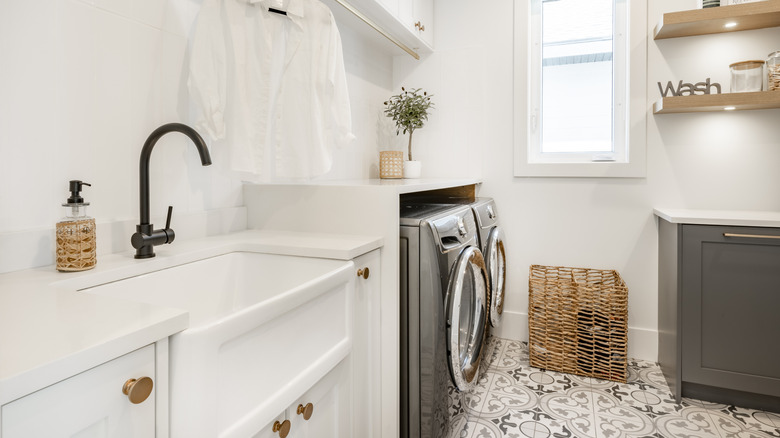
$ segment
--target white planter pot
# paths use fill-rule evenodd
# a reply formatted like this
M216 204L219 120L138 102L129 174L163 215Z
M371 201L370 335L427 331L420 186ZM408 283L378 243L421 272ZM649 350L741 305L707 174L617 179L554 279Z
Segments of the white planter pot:
M415 179L420 178L421 174L422 161L403 161L403 177L406 179Z

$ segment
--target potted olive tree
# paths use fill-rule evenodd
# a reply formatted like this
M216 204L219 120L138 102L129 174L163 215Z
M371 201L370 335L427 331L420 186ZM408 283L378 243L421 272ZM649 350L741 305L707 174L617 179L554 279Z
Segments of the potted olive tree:
M387 101L383 103L386 105L385 113L388 117L392 118L396 125L396 134L400 135L401 131L405 134L409 133L408 152L408 160L403 163L404 178L419 178L421 173L421 162L413 160L412 151L412 139L414 131L423 127L428 118L428 111L434 107L431 97L426 92L419 89L406 90L402 86L402 93L393 96Z

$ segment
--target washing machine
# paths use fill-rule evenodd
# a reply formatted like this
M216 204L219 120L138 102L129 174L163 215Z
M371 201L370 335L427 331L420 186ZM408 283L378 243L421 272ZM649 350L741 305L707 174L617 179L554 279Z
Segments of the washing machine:
M401 403L400 410L402 438L444 438L450 435L450 393L453 389L462 392L473 388L478 378L488 322L489 279L483 256L479 248L478 231L472 210L468 207L437 204L402 205L400 223L400 275Z
M483 254L489 277L490 291L489 317L490 327L495 328L500 324L503 312L506 272L506 261L503 230L500 225L495 201L491 198L479 198L470 205L474 214L480 243L480 248Z

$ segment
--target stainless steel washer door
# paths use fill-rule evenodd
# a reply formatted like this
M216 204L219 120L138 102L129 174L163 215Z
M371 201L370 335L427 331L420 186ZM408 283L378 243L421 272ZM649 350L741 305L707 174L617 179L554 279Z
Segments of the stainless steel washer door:
M486 268L489 274L490 284L490 309L489 318L491 326L497 327L502 319L506 271L506 263L503 231L500 227L496 226L490 232L485 249Z
M482 253L476 247L468 247L462 251L451 272L447 292L447 343L449 368L456 387L461 391L468 390L476 384L486 333L489 280Z

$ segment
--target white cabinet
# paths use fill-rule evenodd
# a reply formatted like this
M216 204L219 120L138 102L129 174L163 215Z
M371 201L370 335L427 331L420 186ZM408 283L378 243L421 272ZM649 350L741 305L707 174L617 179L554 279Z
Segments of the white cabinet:
M350 399L351 394L350 365L347 359L338 366L316 384L287 410L288 418L293 418L292 422L294 438L341 438L350 436L350 423L352 419ZM312 408L311 414L307 421L305 418L306 408L310 403Z
M287 420L286 416L286 412L282 412L273 420L267 425L262 428L259 432L255 434L252 438L278 438L285 433L283 431L280 435L281 425ZM288 423L285 427L289 435L291 427Z
M353 292L351 311L351 352L321 379L256 433L252 438L381 438L381 401L380 322L381 257L379 249L353 259L357 279ZM307 409L310 414L307 420Z
M433 0L398 0L398 18L415 36L425 42L428 46L433 47Z
M429 53L433 51L433 0L346 0L346 2L375 23L394 39L398 42L417 52L424 53Z
M406 28L410 30L414 29L413 25L415 17L415 5L414 7L415 0L398 0L397 18Z
M431 47L433 47L433 32L434 28L433 23L434 11L433 0L414 0L414 22L412 23L413 31L417 32L418 37Z
M2 406L2 438L28 438L33 437L60 438L98 438L107 437L116 438L155 437L156 398L157 388L153 388L148 398L137 404L131 403L128 395L123 394L123 387L130 378L142 383L132 389L132 396L139 396L140 385L148 383L143 377L148 377L156 385L154 344L144 347L21 398Z
M351 396L350 361L348 357L341 362L271 422L260 430L253 438L342 438L351 436L350 423L352 419L350 396Z
M406 0L377 0L377 2L383 6L392 16L399 16L399 4L403 1L405 2Z
M381 434L381 372L380 349L381 342L380 331L380 299L381 279L380 249L354 259L358 277L353 310L353 346L352 353L353 375L353 402L355 411L353 421L353 436L363 438L379 438Z

